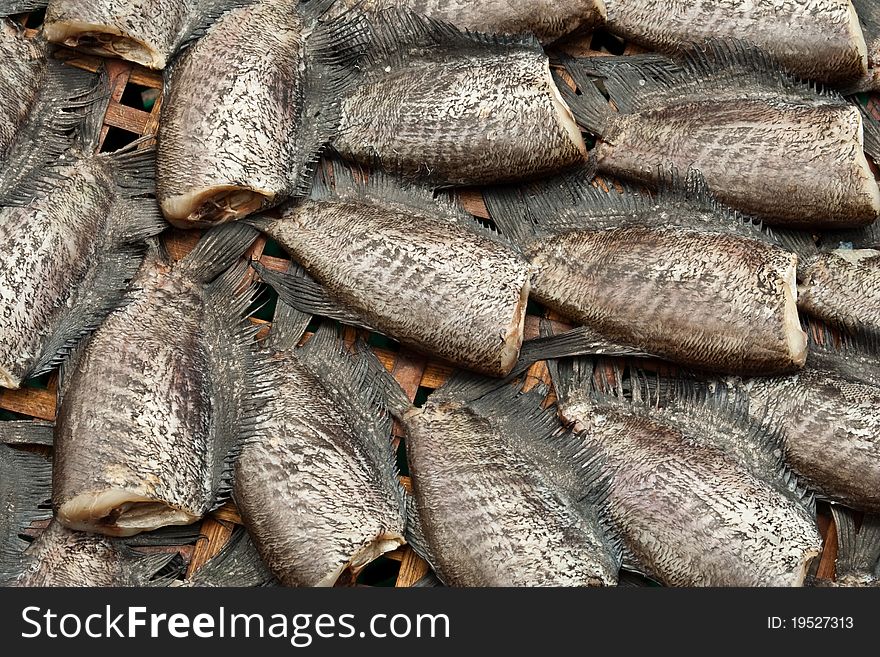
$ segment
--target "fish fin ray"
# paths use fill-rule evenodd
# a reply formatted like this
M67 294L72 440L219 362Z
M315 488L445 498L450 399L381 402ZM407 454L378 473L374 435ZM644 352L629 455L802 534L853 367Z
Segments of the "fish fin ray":
M837 533L838 549L836 568L838 577L849 575L857 575L866 576L875 580L880 579L880 516L868 514L864 515L860 529L856 532L854 512L849 509L832 504L831 508Z
M276 584L275 578L263 561L244 527L238 527L223 548L197 571L187 583L191 586L202 587L259 587Z
M259 230L243 222L233 222L215 227L206 232L201 238L194 249L184 258L178 262L177 267L186 272L195 280L201 282L209 282L223 272L227 272L253 243L259 235Z
M54 422L49 422L25 420L0 422L0 444L11 445L18 444L52 446L53 442Z

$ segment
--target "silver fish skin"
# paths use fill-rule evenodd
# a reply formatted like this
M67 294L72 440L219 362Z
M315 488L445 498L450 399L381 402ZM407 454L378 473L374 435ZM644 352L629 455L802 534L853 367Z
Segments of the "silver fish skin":
M653 186L668 168L700 170L718 201L763 220L766 224L791 228L839 229L860 227L874 222L880 212L880 193L865 156L861 111L831 91L822 92L785 76L764 55L740 46L716 46L705 52L694 53L680 66L654 55L581 59L568 66L582 94L564 93L582 126L601 137L594 153L600 173ZM592 80L600 78L620 111L613 111Z
M771 443L760 442L760 428L705 400L681 399L667 409L652 399L646 387L632 399L596 388L591 361L551 363L551 374L557 391L560 414L603 459L609 478L608 509L610 520L626 546L623 558L652 578L668 586L802 586L810 562L823 548L814 516L778 474L779 459Z
M324 325L302 348L271 352L269 359L279 379L261 416L261 438L247 442L236 462L234 496L245 524L266 564L285 586L332 586L343 576L353 581L362 569L380 555L403 545L406 525L405 494L399 482L391 440L392 421L375 380L385 370L364 344L356 355L349 353L334 328Z
M432 396L423 408L404 413L407 453L419 523L421 550L441 580L451 586L603 586L616 584L619 559L600 517L601 499L591 498L591 489L597 485L600 467L593 454L583 449L576 437L563 431L551 410L545 411L540 408L543 392L519 396L509 385L470 404L457 397L450 385Z
M339 123L338 103L349 75L345 65L360 39L358 20L319 24L308 8L312 3L301 6L294 0L269 1L265 0L234 9L222 15L175 63L167 77L167 90L158 132L157 195L167 220L180 227L204 226L234 220L295 195L305 195L314 162Z
M838 374L807 368L793 376L748 379L743 385L748 396L750 413L756 420L764 420L769 426L781 428L785 435L785 449L787 462L810 486L827 498L865 511L880 512L880 398L880 388L863 383L851 381Z
M145 0L135 3L125 0L51 0L46 11L43 32L48 40L91 54L124 59L154 69L163 69L176 49L187 20L198 6L200 0Z
M488 34L513 34L532 33L543 42L548 43L572 34L587 31L603 24L606 13L604 0L486 0L478 3L462 0L344 0L334 4L328 15L339 14L354 7L367 12L383 11L391 8L407 10L463 28Z
M586 161L586 147L572 115L553 80L548 59L537 42L527 37L496 37L458 32L454 27L405 12L384 12L372 24L371 50L362 65L365 73L357 88L343 101L341 125L331 145L344 158L406 177L424 179L438 186L469 185L516 180L550 174Z
M93 328L121 297L125 287L140 263L140 241L161 231L165 225L154 201L146 197L152 187L152 150L93 155L73 151L63 164L29 178L17 191L23 200L0 208L0 387L18 388L24 379L52 368L83 333Z
M799 288L799 304L800 309L828 323L851 332L863 332L880 333L880 250L853 250L841 249L821 254L809 264Z
M252 291L239 289L247 266L242 262L209 284L216 274L236 259L256 237L256 230L233 224L228 231L210 231L186 258L173 264L154 247L132 282L127 303L110 314L96 332L77 350L64 375L54 440L53 503L57 519L68 528L117 536L129 536L168 525L186 525L202 517L231 486L231 458L252 427L250 420L260 400L251 334L243 313L252 301ZM130 413L118 413L119 408L132 409Z
M523 188L487 190L484 194L490 214L501 231L522 247L534 270L530 296L556 311L591 328L609 340L634 347L663 358L704 370L747 373L789 372L802 366L806 358L806 338L798 320L796 279L797 255L783 248L783 242L716 205L698 189L692 194L681 187L653 198L631 188L603 190L592 186L588 174L555 178Z
M496 376L506 375L516 363L523 337L523 327L530 285L530 266L514 246L475 223L474 219L448 201L434 200L428 188L400 183L373 173L367 183L358 183L341 166L334 166L335 187L331 189L317 181L310 199L287 206L278 218L264 217L256 225L278 242L322 285L333 302L350 314L347 321L365 325L421 351L443 358L461 367ZM264 276L294 307L298 303L288 295L297 291L289 278L287 283L267 271ZM306 311L346 320L328 308L300 308Z
M672 54L698 47L707 40L718 39L741 41L757 47L771 54L790 71L800 77L834 85L850 85L867 74L868 52L858 17L850 0L724 0L669 1L665 0L607 0L607 29L627 40L652 50Z
M100 535L74 531L66 528L57 521L53 521L28 548L23 556L22 573L7 585L19 587L131 587L147 585L151 577L173 558L174 554L162 553L148 555L135 552L117 540Z

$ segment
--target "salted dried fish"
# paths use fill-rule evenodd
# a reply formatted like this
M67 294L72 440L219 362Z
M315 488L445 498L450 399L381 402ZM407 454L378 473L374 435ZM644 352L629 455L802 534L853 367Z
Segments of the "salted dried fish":
M593 360L587 359L551 363L551 374L558 397L560 414L577 430L588 448L598 451L609 479L608 516L624 544L624 563L669 586L802 586L810 562L821 550L821 541L805 490L796 486L780 461L779 439L727 408L711 394L700 397L683 395L661 407L650 390L634 372L629 380L630 396L596 385Z
M866 75L868 63L865 39L852 3L848 0L805 0L794 2L779 0L733 0L726 2L677 3L652 0L607 0L607 29L627 40L651 50L673 54L699 47L708 39L727 39L748 43L773 55L788 69L800 77L838 85L852 84Z
M332 586L341 576L353 581L362 569L380 555L403 545L406 521L405 494L400 484L391 439L391 421L382 385L385 370L365 344L353 355L344 345L335 329L325 324L302 348L294 348L310 317L284 307L283 301L273 324L273 344L269 358L278 380L260 417L260 436L244 445L236 464L234 496L243 518L265 563L285 586ZM306 318L297 331L291 329L298 316ZM408 401L398 388L404 404Z
M484 0L480 2L465 0L345 0L336 3L330 11L331 16L354 7L366 12L386 10L392 8L408 10L435 19L447 22L461 28L491 34L513 34L532 33L543 42L552 42L566 36L587 31L602 24L605 18L605 4L603 0L502 0Z
M320 285L305 277L284 276L257 266L260 273L289 303L303 311L369 327L413 347L464 367L495 376L507 375L519 355L529 288L529 265L516 248L485 228L450 202L433 198L429 188L397 182L375 173L365 182L357 182L350 171L337 164L333 169L334 187L329 187L328 173L316 182L310 198L285 207L279 218L261 217L254 224L281 244Z
M549 174L585 161L586 147L573 117L554 82L548 60L537 41L528 37L508 37L459 32L455 27L401 11L390 11L371 21L371 45L362 67L365 73L356 90L344 99L340 129L332 144L334 149L347 159L413 178L423 178L437 185L463 185L515 180Z
M101 117L96 111L81 128L81 143L54 166L41 168L25 177L0 202L0 386L16 388L26 379L54 368L85 333L94 328L121 298L126 285L141 263L143 239L160 232L166 226L150 193L153 189L153 150L134 146L112 153L95 154Z
M339 99L353 79L349 72L360 43L360 22L354 19L325 23L317 21L328 3L323 1L300 4L295 0L264 0L231 10L223 15L177 60L169 73L158 134L157 195L167 220L183 228L229 221L307 192L312 166L339 123Z
M223 548L182 584L183 586L202 587L256 587L277 585L277 582L262 560L246 530L242 527L238 527Z
M880 8L874 0L850 0L857 13L867 48L868 73L856 86L865 89L877 89L880 85Z
M582 95L562 89L581 125L601 138L594 152L600 172L653 186L670 166L683 171L693 166L702 173L714 195L723 203L777 226L819 228L851 228L871 224L880 214L880 193L865 156L861 111L831 91L818 91L785 75L765 54L739 46L716 46L690 55L681 66L656 55L624 57L597 57L568 62L568 67ZM614 112L594 81L600 80L618 109Z
M208 233L185 259L173 263L155 246L134 278L126 304L111 313L88 341L77 350L64 374L54 440L53 503L58 521L70 528L123 537L169 525L184 525L199 519L230 491L231 461L241 440L249 436L261 398L261 382L271 384L271 377L263 377L251 349L253 326L243 317L254 292L240 287L247 265L242 261L211 281L240 256L257 235L253 228L235 224Z
M868 249L839 249L822 253L809 263L799 289L799 307L807 313L837 327L853 332L869 332L880 333L880 251Z
M409 543L427 559L444 584L455 586L599 586L616 584L619 565L617 550L604 525L602 464L594 451L583 447L582 439L561 429L553 410L542 410L543 392L520 393L507 384L473 401L466 378L458 377L433 394L424 407L403 413L409 469L413 482L415 510Z
M808 348L807 367L818 370L833 372L847 379L880 388L880 338L875 334L858 333L852 334L832 330L820 322L804 317L805 328L808 338Z
M835 581L838 586L858 587L871 586L880 586L880 517L873 515L865 515L858 529L856 527L856 519L852 511L843 507L831 506L837 536L838 552L835 571Z
M630 187L603 189L591 185L589 170L524 187L486 189L484 195L491 217L502 232L520 246L534 268L531 297L609 339L679 363L710 370L745 373L789 372L805 364L807 339L800 327L796 304L797 255L788 249L810 249L793 238L774 234L718 205L708 194L699 176L693 173L684 181L670 181L666 190L653 197Z

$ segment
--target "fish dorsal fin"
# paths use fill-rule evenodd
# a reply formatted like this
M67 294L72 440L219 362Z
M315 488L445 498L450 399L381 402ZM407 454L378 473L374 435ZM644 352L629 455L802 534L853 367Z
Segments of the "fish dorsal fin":
M22 555L29 544L18 536L34 522L50 518L52 514L51 508L43 504L49 500L51 493L51 462L45 457L36 453L0 444L0 584L6 583L20 575L23 566Z
M333 299L322 285L310 277L302 267L292 262L287 273L276 272L255 261L251 264L263 281L272 287L283 301L302 313L317 315L336 320L344 324L362 328L374 332L379 332L367 324L356 314Z
M837 535L838 549L836 568L838 579L848 576L860 576L870 581L880 580L880 516L865 514L858 532L856 530L854 512L849 509L832 504L831 508L835 523Z
M802 325L807 337L808 352L807 367L834 372L847 379L875 386L880 386L880 336L874 333L862 332L850 333L832 330L829 326L818 320L803 315Z
M24 420L0 421L0 444L9 445L35 445L52 446L53 442L54 423L50 422Z
M276 307L270 332L264 342L265 346L275 351L282 352L291 350L298 345L312 319L312 315L298 310L279 297L276 302Z
M864 141L864 151L873 159L876 164L880 164L880 121L864 106L859 102L858 98L854 98L850 101L859 109L862 117Z
M225 546L196 572L186 584L197 587L259 587L277 584L274 577L262 560L247 532L242 526L235 530Z
M245 223L234 222L212 228L203 235L193 250L177 263L176 269L198 282L208 283L236 262L259 236L259 230Z

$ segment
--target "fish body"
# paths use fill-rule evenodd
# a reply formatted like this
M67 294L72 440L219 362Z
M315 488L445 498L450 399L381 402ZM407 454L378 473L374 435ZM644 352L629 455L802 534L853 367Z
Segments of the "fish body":
M880 7L872 0L851 0L853 6L857 12L867 48L868 71L866 75L857 86L862 89L877 90L880 86Z
M720 48L692 55L681 67L654 55L581 60L570 67L583 94L578 96L565 92L581 124L601 137L595 155L599 172L652 186L671 168L700 170L717 200L772 225L796 228L853 228L873 223L880 211L880 193L865 156L861 111L830 91L821 92L788 78L758 53L737 47ZM612 111L591 79L600 79L620 111Z
M799 307L813 316L847 331L880 333L880 251L869 249L859 250L841 249L821 254L809 264L800 286Z
M744 383L752 416L784 431L786 457L792 468L816 491L833 500L856 508L876 512L880 510L880 387L849 380L836 373L807 368L793 376L750 379Z
M771 54L790 71L800 77L830 84L843 85L852 84L867 74L868 58L865 39L852 3L848 0L798 0L794 2L779 0L698 0L694 2L673 2L650 0L607 0L607 29L627 40L652 50L673 54L697 47L708 40L735 40L750 44Z
M0 22L0 50L4 64L4 75L0 97L0 164L5 164L6 158L21 127L26 121L30 110L38 95L43 76L46 71L46 44L42 40L25 38L21 28L7 19Z
M475 402L455 398L449 388L428 401L424 408L412 410L404 415L407 454L420 527L429 562L446 586L612 586L617 580L617 555L600 522L597 500L590 497L590 487L596 484L598 464L591 461L592 455L572 448L571 436L562 431L551 411L540 409L541 395L519 396L508 386Z
M176 62L170 74L158 132L157 193L164 215L173 223L183 228L231 221L305 191L313 163L338 123L338 99L345 82L338 47L354 49L357 35L346 27L316 27L316 19L293 0L257 2L225 12ZM344 24L356 31L353 22Z
M667 586L801 586L810 562L822 549L813 514L779 474L779 457L753 432L756 427L705 400L684 398L666 407L644 396L628 399L597 391L592 368L563 362L551 369L559 400L559 413L602 458L610 481L608 496L609 519L625 544L624 561Z
M123 0L52 0L47 7L43 30L47 39L90 54L124 59L154 69L162 69L176 50L186 22L198 6L198 0L149 0L133 3Z
M145 196L151 190L152 151L129 151L115 155L75 152L67 161L26 180L33 193L20 186L17 190L23 200L0 207L0 238L3 255L0 264L0 384L4 387L18 387L24 379L51 368L65 350L100 320L121 297L127 281L134 275L140 261L137 242L161 231L164 224L153 201Z
M173 264L154 248L135 277L126 303L109 315L96 333L78 350L64 377L54 440L53 503L58 521L70 528L125 537L168 525L188 525L203 516L228 487L230 460L240 439L247 434L250 407L258 402L249 334L241 315L250 301L249 292L237 292L244 270L236 266L210 284L221 263L230 264L255 239L256 231L237 226L234 233L209 233L186 259Z
M630 188L606 191L592 187L588 178L570 176L525 188L486 193L490 214L503 233L518 243L534 269L531 296L556 311L591 328L607 338L688 366L720 371L764 373L790 371L802 366L806 357L806 337L799 324L796 303L797 256L754 225L677 191L653 198Z
M529 290L530 267L516 248L482 227L451 203L432 199L429 189L396 183L374 173L367 183L356 183L345 170L336 165L334 190L317 183L310 199L287 206L278 219L261 218L258 226L283 246L326 291L333 301L353 315L349 321L370 327L408 345L467 368L495 376L507 375L518 358ZM297 291L267 273L266 277L294 307L299 303L288 295ZM328 309L300 307L304 311L327 315Z
M351 579L379 555L403 545L406 517L404 492L399 483L391 441L391 417L378 399L370 371L383 367L365 348L358 357L347 352L330 327L323 327L303 348L272 352L271 363L278 380L261 415L261 438L245 445L236 463L235 498L244 520L265 563L285 586L332 586L346 570Z
M425 179L438 186L484 184L546 175L586 161L586 148L569 109L561 97L550 72L549 61L537 42L527 37L496 37L458 32L455 28L407 13L383 12L381 20L374 21L371 47L363 65L364 77L343 102L340 128L331 145L346 159L408 177Z
M364 11L381 11L391 8L407 10L463 28L488 34L519 34L531 32L543 42L552 42L569 35L586 31L602 24L605 18L605 4L603 0L490 0L476 3L463 0L346 0L336 3L330 11L331 15L356 7Z

